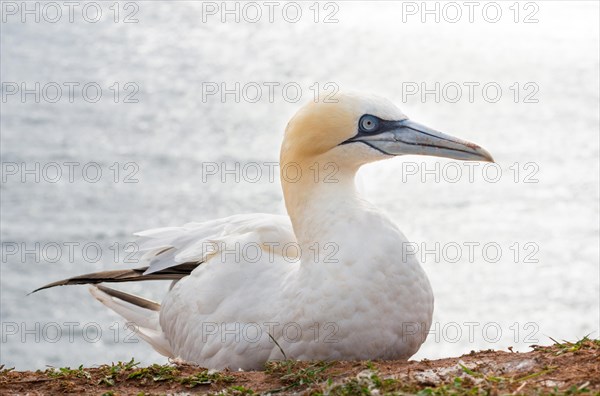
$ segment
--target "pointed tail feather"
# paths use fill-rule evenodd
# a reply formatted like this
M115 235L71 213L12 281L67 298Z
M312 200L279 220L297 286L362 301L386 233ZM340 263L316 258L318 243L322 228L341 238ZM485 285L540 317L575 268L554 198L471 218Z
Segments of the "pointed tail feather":
M134 325L134 332L147 342L159 353L167 357L174 357L168 341L165 337L159 322L160 304L150 300L114 289L103 286L97 286L91 285L89 288L90 293L100 302L120 315Z
M201 263L185 263L165 269L164 270L145 275L143 274L149 267L142 267L134 269L118 270L105 271L86 274L50 283L34 290L29 294L45 289L57 286L87 284L96 284L104 282L109 282L113 283L118 282L146 281L151 280L172 280L177 281L191 273Z
M159 320L160 316L160 304L142 297L96 284L104 282L125 282L155 280L170 280L174 283L187 276L201 263L196 262L180 264L148 274L143 274L149 267L144 267L133 269L105 271L82 275L54 282L41 287L28 294L56 286L86 284L91 284L89 291L97 300L123 317L129 322L133 323L135 333L148 343L159 353L168 357L174 357L169 344L162 331Z
M138 296L118 290L114 289L101 285L95 286L101 291L111 296L140 307L146 309L154 311L160 311L160 304L154 301Z

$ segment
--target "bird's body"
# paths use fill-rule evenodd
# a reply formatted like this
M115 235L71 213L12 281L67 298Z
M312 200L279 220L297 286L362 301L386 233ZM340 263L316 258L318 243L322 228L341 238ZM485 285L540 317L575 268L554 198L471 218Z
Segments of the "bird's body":
M404 329L410 322L429 329L433 307L433 296L425 274L414 258L399 266L396 257L402 257L403 236L387 218L365 203L364 207L338 208L330 212L332 218L327 228L331 231L316 234L313 244L296 244L290 225L279 235L286 222L285 216L263 215L235 216L234 221L253 227L262 223L247 234L230 233L222 249L174 286L163 302L160 313L160 328L171 350L170 355L216 368L231 367L250 369L261 368L266 360L286 357L301 360L319 360L392 359L407 358L416 352L423 340L423 333L406 334ZM347 228L369 229L369 234L348 236ZM257 247L266 243L272 246L284 247L285 251L266 246L257 254ZM338 246L353 246L353 249L338 249ZM383 240L375 236L383 234L387 236ZM249 258L243 258L244 249Z
M92 274L52 284L91 283L172 278L175 282L160 305L101 286L92 286L92 295L139 327L137 333L162 354L213 368L259 369L270 359L327 360L406 359L417 351L424 340L431 324L433 309L433 295L428 279L414 255L407 254L407 240L395 224L378 209L360 197L354 186L354 174L363 164L406 152L420 154L419 147L434 155L491 160L489 154L477 146L443 135L411 122L392 104L379 98L343 95L336 104L312 103L301 109L288 125L281 153L281 178L288 216L265 214L238 215L202 223L151 230L140 233L139 247L148 266L136 272L124 272L107 276Z

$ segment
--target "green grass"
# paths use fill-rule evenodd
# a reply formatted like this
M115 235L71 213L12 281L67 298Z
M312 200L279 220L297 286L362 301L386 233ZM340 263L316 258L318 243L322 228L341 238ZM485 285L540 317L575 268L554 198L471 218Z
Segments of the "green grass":
M315 362L305 367L301 367L303 363L296 361L288 360L282 361L270 361L265 364L265 373L277 376L287 386L269 391L275 393L285 391L296 388L312 385L325 380L326 378L324 372L336 362Z
M382 396L410 395L425 396L478 396L504 394L522 394L500 386L497 382L508 381L512 380L498 377L490 383L480 382L487 379L483 374L467 369L470 373L464 372L468 375L454 377L452 381L435 386L423 387L413 383L409 383L393 378L381 378L377 372L363 372L356 377L339 384L330 383L322 385L321 389L310 392L310 396L367 396L375 394ZM558 396L589 394L588 383L580 386L573 386L566 390L562 391L556 388L551 392L544 390L535 391L528 390L527 394ZM474 378L480 380L477 383Z
M46 370L45 373L48 377L55 378L74 378L72 377L91 379L91 374L83 368L83 365L81 365L76 369L72 369L69 367L64 367L58 368L52 367Z
M180 372L177 367L169 365L163 365L153 364L153 365L135 370L127 376L127 380L136 379L146 382L150 381L155 382L176 382L191 388L201 385L207 385L221 383L230 383L235 381L234 376L228 376L219 372L211 372L206 370L184 377L180 377Z
M600 339L590 339L588 334L578 341L574 342L563 340L563 342L559 342L553 338L549 337L554 343L552 346L548 347L538 346L534 346L535 350L549 351L551 349L556 349L555 355L560 355L566 353L571 353L576 352L582 349L600 349Z
M231 386L224 391L217 393L222 395L241 396L252 396L257 394L256 392L251 389L247 388L243 386Z
M15 369L14 367L10 368L5 368L5 365L0 365L0 376L1 376L5 375L9 373Z
M226 375L222 373L218 372L211 372L206 370L199 373L186 377L181 378L176 381L191 388L200 385L219 384L235 382L235 377Z
M180 370L175 366L167 364L164 365L154 364L148 367L138 368L139 363L132 358L130 361L113 363L99 367L100 378L96 384L112 387L119 381L132 380L138 380L142 383L155 382L176 382L188 387L193 388L200 385L221 384L235 382L235 378L219 372L212 372L205 370L199 372L188 376L180 377ZM64 379L83 378L91 381L92 375L80 365L76 370L69 367L56 368L52 367L43 372L50 378ZM14 369L8 369L4 370L2 365L0 373L9 372ZM112 391L108 391L105 395L110 395Z
M119 374L133 369L139 365L139 362L135 362L133 357L129 362L125 362L111 363L111 366L105 365L101 366L101 371L104 375L98 382L99 386L100 385L114 386Z
M588 383L572 386L567 389L556 388L552 390L534 385L541 378L557 370L558 366L548 366L538 367L537 371L522 375L506 375L501 372L483 371L458 363L462 373L435 386L424 386L412 380L404 381L394 378L383 378L376 369L376 365L371 360L364 363L366 370L355 377L336 382L326 376L326 370L332 365L325 362L318 362L308 365L293 361L288 360L266 363L265 372L278 377L287 386L269 392L274 393L287 391L302 392L315 396L347 396L376 394L381 396L388 395L451 396L462 396L508 394L519 394L527 386L526 394L548 394L556 396L576 395L589 393ZM585 349L600 350L600 340L594 340L586 336L575 342L564 341L560 343L554 340L555 344L548 347L535 346L536 350L556 355L567 353L575 353Z
M590 387L590 382L560 386L549 390L544 379L552 379L553 372L559 369L563 358L552 358L551 356L586 353L581 358L597 355L600 350L600 340L586 336L575 342L551 340L555 343L549 346L533 346L534 350L541 352L551 366L543 366L538 361L535 371L506 373L502 366L476 365L460 363L456 364L457 372L449 377L443 376L428 386L412 376L385 377L378 371L376 362L367 361L350 370L363 370L357 375L336 371L334 362L302 362L290 360L266 362L265 374L277 380L279 388L260 393L295 393L318 396L391 395L446 396L466 396L520 394L566 396L592 393L595 385ZM66 383L77 379L104 386L107 396L119 393L113 387L118 384L142 385L156 383L174 383L190 388L215 384L220 385L218 395L237 396L255 396L258 392L241 385L234 385L236 377L228 373L200 370L184 377L181 371L190 372L187 366L162 365L156 364L146 367L138 367L139 363L132 358L129 362L119 362L86 370L82 365L76 368L65 367L59 368L52 367L38 372ZM0 376L7 376L13 369L0 365ZM568 357L568 361L580 361ZM582 382L586 377L579 376ZM145 395L141 391L138 396Z
M399 391L408 391L409 394L415 394L416 390L413 386L409 388L403 385L399 380L392 378L381 378L378 372L369 369L360 373L351 379L335 385L331 380L321 385L321 389L309 393L314 396L330 395L333 396L346 396L363 395L365 396L375 394L383 395L392 394L400 394ZM368 362L367 365L373 367L372 363Z
M153 364L153 365L135 370L127 376L127 379L134 379L147 380L155 382L172 381L176 379L179 373L178 369L174 366L169 365L165 365Z

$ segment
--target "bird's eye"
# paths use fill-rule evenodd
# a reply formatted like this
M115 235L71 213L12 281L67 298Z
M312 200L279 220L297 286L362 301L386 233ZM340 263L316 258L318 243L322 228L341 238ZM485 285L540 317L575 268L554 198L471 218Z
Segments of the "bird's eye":
M361 129L366 132L372 132L378 129L379 125L379 121L376 117L369 115L366 115L362 116L359 122L360 129Z

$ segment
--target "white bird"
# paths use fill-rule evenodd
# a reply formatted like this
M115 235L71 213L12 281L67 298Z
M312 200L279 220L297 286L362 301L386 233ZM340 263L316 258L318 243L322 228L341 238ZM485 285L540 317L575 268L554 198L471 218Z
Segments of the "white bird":
M100 285L91 287L91 292L99 301L136 325L138 334L161 354L215 369L261 369L266 361L279 359L326 360L407 359L416 353L425 339L432 321L433 295L427 276L414 256L406 253L407 239L390 219L357 193L354 182L356 171L364 164L405 154L430 155L465 160L494 161L489 153L477 145L451 137L409 120L394 104L379 97L354 94L338 94L334 103L312 102L301 108L287 125L280 155L281 182L288 216L267 214L236 215L216 220L139 232L139 246L145 266L137 269L110 271L79 276L47 285L37 290L59 285L165 279L174 281L161 304Z

